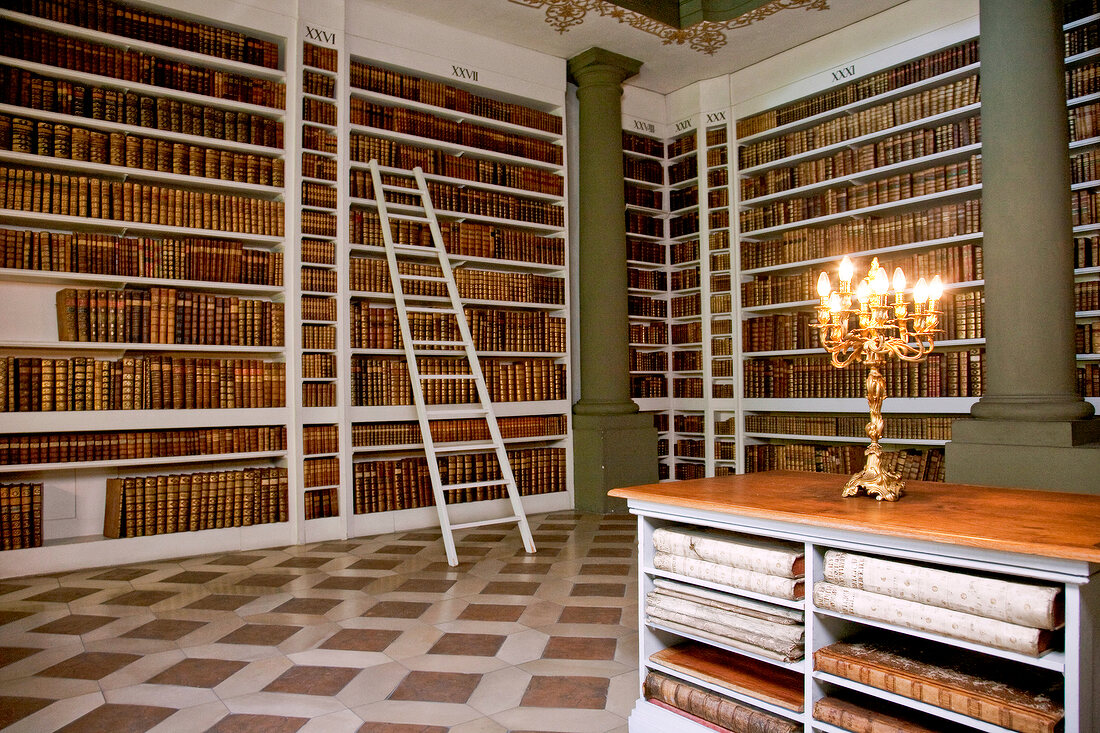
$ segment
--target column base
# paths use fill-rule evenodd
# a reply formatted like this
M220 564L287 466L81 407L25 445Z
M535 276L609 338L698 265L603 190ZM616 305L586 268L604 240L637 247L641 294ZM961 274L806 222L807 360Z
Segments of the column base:
M951 440L946 447L946 480L950 483L957 483L1063 491L1077 493L1100 494L1100 420L1080 420L1056 422L1030 422L1006 420L965 419L954 421Z
M626 512L626 501L608 497L607 492L614 488L657 482L657 434L651 415L635 413L614 415L573 415L573 426L575 507L577 511L600 513Z

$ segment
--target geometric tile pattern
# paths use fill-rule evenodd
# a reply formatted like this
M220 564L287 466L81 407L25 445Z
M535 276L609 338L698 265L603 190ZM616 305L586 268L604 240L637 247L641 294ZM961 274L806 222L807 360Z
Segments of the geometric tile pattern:
M448 567L440 532L425 529L372 537L21 578L0 581L0 728L15 733L62 731L273 731L393 733L627 733L626 721L638 692L636 628L637 596L635 521L631 516L560 512L529 517L538 552L528 556L515 529L455 532L459 567Z

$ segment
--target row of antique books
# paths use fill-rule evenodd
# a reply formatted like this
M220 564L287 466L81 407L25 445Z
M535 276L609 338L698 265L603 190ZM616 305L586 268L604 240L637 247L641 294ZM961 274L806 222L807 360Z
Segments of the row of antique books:
M426 173L481 182L487 184L516 188L561 196L564 188L563 178L553 172L518 164L455 155L436 149L419 147L379 137L355 133L350 135L350 160L366 164L375 158L380 165L410 170L419 166Z
M460 297L465 300L483 300L505 302L564 305L564 280L560 277L530 273L475 269L466 267L459 267L452 270ZM389 293L393 290L387 263L383 259L371 257L351 258L349 270L349 284L352 291L368 293ZM402 287L406 295L446 297L447 293L443 283L426 280L406 280ZM438 266L399 261L398 267L400 274L436 277L442 277L442 271Z
M303 484L306 488L339 485L340 481L340 463L338 457L318 457L316 458L306 458L303 462Z
M302 110L303 120L307 122L314 122L328 126L335 127L337 123L337 108L335 103L306 97L302 101ZM331 78L318 75L330 82L335 82Z
M564 219L563 208L552 203L494 191L481 190L461 184L455 185L428 180L427 186L433 207L438 211L454 212L556 226L562 226ZM374 200L375 194L370 172L356 169L350 171L349 194L354 199ZM388 205L422 206L422 198L414 192L407 194L391 191L386 196ZM383 185L401 185L390 180L383 176Z
M790 470L845 474L853 474L865 465L864 445L826 445L793 443L789 444L757 444L745 446L745 472L756 472L778 470ZM899 474L903 480L944 481L944 450L937 448L923 450L909 449L894 451L884 451L881 456L881 463L884 470Z
M301 377L309 379L332 379L336 378L337 369L336 366L336 355L331 353L302 353L302 372Z
M29 26L10 20L1 20L0 33L5 38L4 55L37 63L184 92L197 94L282 110L285 106L285 85L279 82L177 61L163 59L151 54L84 40Z
M561 239L543 237L532 232L512 228L465 221L440 221L440 229L446 252L453 254L554 265L564 265L564 245ZM379 216L375 211L352 206L349 217L351 243L383 248L384 242ZM429 227L421 223L391 219L391 232L396 243L419 246L433 246Z
M397 510L431 506L435 504L426 460L422 455L398 459L358 462L354 464L354 510L356 514ZM506 451L520 494L525 496L566 491L566 476L565 451L561 448L525 448ZM500 480L500 470L494 454L471 455L443 455L439 460L442 484L468 484ZM503 484L464 487L445 491L447 504L506 498L507 494Z
M301 319L304 321L335 321L337 318L335 299L323 296L301 295Z
M108 538L133 537L288 521L288 489L286 469L281 467L239 469L228 471L128 477L106 480L104 534Z
M915 277L939 274L945 283L966 282L984 279L984 260L980 243L970 243L938 248L913 254L900 253L896 255L880 258L880 265L891 273L897 267ZM812 300L817 298L816 284L821 270L808 270L795 275L756 275L750 281L741 283L742 307L747 307ZM857 271L866 268L865 258L856 257L852 259Z
M1066 69L1064 73L1067 100L1092 94L1100 89L1100 68L1094 63L1087 63L1082 65Z
M517 104L505 102L477 95L463 89L393 70L382 68L355 60L350 66L350 86L413 101L519 125L557 134L562 133L562 120L560 116Z
M337 207L337 190L332 184L324 184L307 181L303 181L301 188L301 193L302 205L324 208L335 210Z
M302 90L304 94L314 95L331 99L335 99L335 92L336 80L334 76L323 74L305 67L302 77ZM304 57L314 52L303 48L303 64L307 67L311 65ZM310 44L303 44L303 46L310 46Z
M301 341L303 349L319 349L336 350L336 326L302 324L302 337Z
M337 216L333 213L310 210L300 210L299 215L300 225L302 233L322 236L333 237L337 236Z
M310 291L330 293L334 293L338 290L337 273L335 270L305 266L302 266L300 273L300 282L301 290L308 292Z
M282 187L284 180L283 159L269 156L229 151L119 132L106 133L91 129L3 114L0 118L0 149L20 153L181 175L218 179L258 185Z
M910 130L890 136L876 142L852 148L846 148L832 155L783 167L773 168L759 174L742 178L740 182L742 202L756 197L776 193L890 165L980 142L980 116L974 116L964 120L926 129Z
M303 177L314 178L329 181L335 181L337 177L337 160L333 157L328 157L307 152L303 152L301 156L301 172Z
M245 111L213 107L193 102L114 89L47 76L0 63L0 99L9 104L43 112L49 112L185 134L279 149L283 147L283 124L281 120Z
M300 256L303 263L335 265L335 261L336 243L329 240L321 240L302 237L299 246Z
M302 437L303 453L307 455L315 455L329 453L337 453L339 449L339 426L335 424L327 425L304 425L301 433Z
M639 398L643 399L668 397L668 382L667 377L655 375L630 375L630 393L632 398Z
M337 400L337 392L335 383L323 383L307 382L302 385L302 401L303 407L329 407L336 406Z
M624 177L629 180L633 180L663 186L665 177L664 167L659 161L646 159L642 159L624 156L623 162L624 172Z
M769 129L819 114L970 65L978 61L978 41L975 39L934 53L800 101L737 121L737 137L742 138L761 133Z
M306 149L336 155L338 148L338 139L335 134L324 128L307 124L302 127L302 146Z
M78 356L57 359L34 357L0 356L0 412L107 410L255 408L285 406L285 363L242 359L200 358L153 354L106 360Z
M655 270L632 268L628 268L628 288L637 289L663 291L667 290L667 283L668 277L667 273L661 270Z
M978 184L981 182L981 158L976 155L963 161L900 174L861 185L831 188L821 193L778 201L758 208L741 210L740 217L742 231L749 233L756 230L865 208Z
M74 175L0 165L0 205L7 209L56 215L243 233L275 237L283 236L285 223L283 202L228 194L214 193L88 176Z
M624 185L625 204L654 209L663 209L664 193L660 190L638 186L627 181Z
M283 346L285 303L210 294L177 289L156 287L148 289L129 289L119 290L67 288L57 291L56 300L59 341L86 342L234 345L247 346Z
M1085 311L1100 310L1100 279L1087 281L1074 282L1075 309L1079 311Z
M766 164L786 158L948 112L954 109L975 104L980 101L979 77L975 74L931 89L925 89L911 95L826 120L814 126L739 147L740 170Z
M1070 109L1068 117L1070 137L1070 142L1085 140L1100 135L1100 103L1093 103L1076 106Z
M247 248L240 241L202 238L173 238L125 237L117 235L0 229L0 267L31 270L236 283L277 286L283 283L283 253Z
M456 144L502 154L525 158L554 165L561 165L563 153L560 145L539 138L529 137L468 122L460 122L416 110L373 103L353 96L350 103L350 120L352 124Z
M564 318L550 315L544 311L520 311L468 307L463 309L475 349L482 351L504 351L564 353L566 349L566 323ZM391 307L373 307L367 302L356 301L351 304L351 348L394 349L404 348L399 326L396 309ZM461 341L457 320L451 312L429 313L416 311L407 314L411 334L414 341Z
M516 402L566 399L566 366L547 358L529 358L518 360L482 358L481 366L491 400L495 402ZM412 389L406 364L400 361L355 355L352 359L351 370L352 404L376 406L413 404ZM434 357L417 357L421 375L452 375L454 378L434 378L423 382L425 403L433 405L473 403L477 401L476 387L468 372L465 359Z
M629 351L629 360L628 367L631 372L664 372L668 370L668 355L664 352L645 352L632 348Z
M846 436L863 437L867 416L804 415L799 414L750 414L745 416L745 432L832 436ZM892 416L886 421L884 438L950 440L953 419L949 417L927 416ZM676 432L684 432L678 427ZM695 432L702 432L701 428Z
M161 430L97 431L24 434L0 434L0 465L14 465L177 457L262 452L286 451L286 426L271 426Z
M1100 397L1100 364L1092 363L1087 364L1079 364L1076 368L1076 379L1078 394L1084 397Z
M333 72L337 71L339 55L338 50L334 48L318 46L305 41L303 44L303 64L316 68Z
M632 133L624 130L622 133L622 145L624 152L631 152L658 158L665 158L665 145L663 141L657 138Z
M971 199L966 201L883 217L846 221L824 227L806 227L785 231L776 238L762 241L741 241L741 269L751 269L829 257L838 257L856 252L977 233L981 232L981 199Z
M333 487L318 489L312 489L304 492L304 518L307 520L330 517L339 516L339 503L338 488Z
M0 550L22 549L41 546L43 541L42 513L43 499L43 483L18 483L0 484Z
M107 0L12 0L4 6L21 13L102 32L272 69L278 68L279 49L277 44L236 31L211 25L160 14Z
M827 356L812 356L756 358L744 361L745 396L752 398L862 398L867 394L863 376L858 370L844 370L833 368ZM974 349L931 353L924 361L917 363L888 363L882 371L886 379L887 393L895 397L957 397L980 396L983 392L985 363L984 349Z
M421 442L422 436L419 423L411 421L359 423L352 424L352 444L356 447L417 444ZM566 415L530 415L520 416L497 417L497 421L502 437L506 440L511 439L546 436L556 438L566 433L568 419ZM486 421L482 418L462 418L460 419L434 420L430 424L433 440L438 443L468 441L486 441L490 439L490 433Z

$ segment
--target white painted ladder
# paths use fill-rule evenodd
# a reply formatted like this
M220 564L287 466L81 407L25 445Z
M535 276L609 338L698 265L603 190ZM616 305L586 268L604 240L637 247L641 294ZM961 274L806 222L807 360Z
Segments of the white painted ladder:
M422 169L417 166L412 172L387 170L386 176L415 179L416 188L384 183L377 160L370 161L374 197L379 215L402 341L436 506L449 564L458 565L453 530L517 522L526 552L535 553L535 547L514 476L459 295L452 268ZM456 524L451 523L446 501L446 492L485 489L505 487L512 511L508 516ZM439 464L439 456L494 453L502 476L497 479L451 484L443 484ZM433 421L481 417L488 426L490 441L435 442L431 429ZM431 380L471 380L476 387L477 402L461 405L426 405L425 387ZM414 340L410 325L411 313L448 314L455 319L460 341ZM392 220L416 222L429 225L433 247L394 243ZM467 372L458 374L421 374L417 356L462 357L467 365ZM442 302L435 296L405 295L405 282L445 282L449 302ZM420 204L413 213L389 213L385 197L392 192L420 198ZM407 261L438 263L441 275L404 275L399 268L399 254Z

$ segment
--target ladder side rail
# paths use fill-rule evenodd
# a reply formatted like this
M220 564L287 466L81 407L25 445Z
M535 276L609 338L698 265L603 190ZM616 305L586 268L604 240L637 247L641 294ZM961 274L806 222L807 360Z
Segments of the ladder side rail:
M513 514L517 520L525 549L529 553L535 553L534 541L519 496L519 490L492 405L491 399L480 363L456 282L435 211L432 204L422 168L418 165L413 172L422 195L422 201L452 304L458 329L465 346L470 367L481 403L486 408L485 419L492 439L501 473L507 485L507 492Z
M388 266L398 317L398 321L411 383L411 390L422 435L422 440L449 565L457 564L457 556L438 465L425 401L422 381L406 309L403 290L380 172L377 159L372 159L369 164L384 242Z

